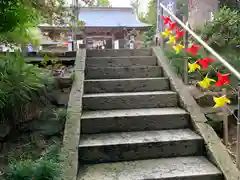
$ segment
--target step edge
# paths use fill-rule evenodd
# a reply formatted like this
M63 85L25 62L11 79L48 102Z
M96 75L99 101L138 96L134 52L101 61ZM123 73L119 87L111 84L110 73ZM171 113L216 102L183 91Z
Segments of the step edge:
M140 96L157 95L177 95L177 92L173 91L145 91L141 92L120 92L104 93L91 93L85 94L84 93L83 98L102 97L108 97L110 96L115 97L119 97L136 96Z
M83 81L86 82L102 82L111 81L109 82L114 81L145 81L158 80L162 80L162 81L164 80L165 81L170 79L167 77L150 77L148 78L129 78L113 79L87 79Z
M116 115L105 117L107 116L96 116L92 118L89 118L85 116L90 116L85 114L90 114L95 112L99 112L104 114L109 113L107 114L111 114L111 111L128 111L130 112L132 110L142 112L143 109L132 109L116 110L105 110L89 111L83 111L81 118L82 119L88 119L103 118L120 117L133 117L140 116L138 117L145 116L153 116L172 115L189 115L189 113L183 109L181 108L169 108L165 107L167 108L148 108L151 109L160 109L161 113L155 114L137 114L134 115L134 114L129 115L129 116L125 114L122 116L116 116ZM163 113L164 110L168 111L172 111L174 112L170 114ZM173 110L181 111L182 112L177 112ZM112 114L114 114L113 112Z
M167 130L151 131L154 132L159 132L163 133L165 131L171 131L176 132L180 130L186 130L184 133L188 134L190 132L194 134L190 136L186 138L187 137L185 137L181 139L177 139L178 138L174 137L176 139L171 139L161 140L162 141L152 139L148 141L140 142L121 142L117 142L106 144L101 143L95 144L88 143L86 144L81 144L82 140L84 140L84 137L88 137L100 135L103 136L105 135L106 137L110 135L108 134L112 134L119 135L120 138L119 139L121 138L121 134L130 134L137 133L148 132L150 131L145 131L127 132L107 133L95 134L86 134L82 135L81 139L80 139L78 147L81 148L92 147L96 147L113 146L130 145L139 144L158 143L174 142L191 141L203 141L203 138L199 135L193 131L189 129L176 129L172 130ZM127 139L131 139L131 137ZM96 139L95 141L97 141ZM101 141L100 139L99 141Z
M124 67L86 67L86 70L91 69L138 69L142 68L143 70L143 68L152 69L158 69L158 70L162 68L161 66L148 66L144 65L142 66L138 66Z
M144 58L156 58L158 57L154 56L148 55L150 56L126 56L114 57L110 56L102 57L89 57L85 58L88 60L89 59L93 60L92 59L96 60L94 59L125 59L134 58L132 59L141 58L139 59Z

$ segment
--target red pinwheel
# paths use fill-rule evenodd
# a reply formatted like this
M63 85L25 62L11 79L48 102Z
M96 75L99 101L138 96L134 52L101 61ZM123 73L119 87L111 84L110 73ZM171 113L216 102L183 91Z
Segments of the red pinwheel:
M232 73L225 74L221 74L219 71L217 75L218 75L218 80L215 84L215 86L219 86L220 87L224 85L229 85L230 84L229 75Z
M201 46L197 45L192 45L190 49L189 47L187 50L187 52L192 53L192 56L196 56L198 52L198 51Z
M171 21L169 24L169 26L168 30L171 31L175 29L176 27L177 29L177 23L175 22L172 23Z
M166 26L166 24L170 24L172 22L170 18L171 17L166 16L168 17L162 16L162 19L165 21L163 22Z
M216 61L216 60L209 57L206 57L206 58L198 60L197 63L202 66L202 68L203 70L207 68L208 68L210 62L211 63Z
M176 34L175 39L177 40L184 36L184 32L183 28L180 32L179 28L176 28Z

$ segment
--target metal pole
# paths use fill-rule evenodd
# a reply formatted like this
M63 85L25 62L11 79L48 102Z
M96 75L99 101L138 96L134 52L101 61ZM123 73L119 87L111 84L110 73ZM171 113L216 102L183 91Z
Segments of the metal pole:
M188 85L189 81L188 70L188 57L187 50L189 42L188 41L189 34L187 30L184 28L183 27L184 31L184 37L183 41L185 49L184 53L185 52L184 66L184 70L183 74L184 73L183 77L185 85ZM189 17L188 10L188 0L185 0L184 4L185 8L185 11L183 17L183 21L185 25L187 25L188 28L188 15Z
M237 153L236 151L237 161L236 159L237 168L240 169L240 81L238 84L238 112L237 127Z
M78 27L77 26L79 18L78 15L79 17L79 1L77 0L73 0L73 6L74 4L73 10L74 8L74 13L73 13L75 17L75 21L73 27L74 25L73 32L73 47L74 45L73 50L74 51L78 50L77 49L77 35L78 29L77 29Z
M157 0L157 10L156 17L157 15L156 20L157 20L156 25L156 34L159 34L160 30L159 28L160 18L159 19L160 15L160 0Z
M159 12L160 19L160 23L159 21L160 25L160 33L159 38L160 42L160 46L163 50L164 46L164 38L161 33L164 31L164 25L162 17L163 17L163 9L160 5L160 14Z
M184 61L184 70L183 74L184 84L187 85L188 85L189 80L188 73L188 56L187 52L188 44L188 32L185 28L184 31L184 37L183 42L185 51L184 52L185 56ZM185 24L187 23L188 19L189 18L185 15L184 14L183 20Z
M227 146L229 142L229 138L228 137L229 133L228 122L228 112L226 107L223 107L222 110L223 121L224 135L224 142L225 146ZM225 88L223 90L223 95L227 95L227 92Z

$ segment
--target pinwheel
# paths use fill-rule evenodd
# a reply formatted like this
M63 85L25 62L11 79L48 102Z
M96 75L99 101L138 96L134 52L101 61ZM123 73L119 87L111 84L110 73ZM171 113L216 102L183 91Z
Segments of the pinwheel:
M169 41L166 43L171 44L175 44L176 42L175 36L171 35L169 37Z
M192 56L196 56L198 52L198 51L201 46L197 45L192 45L191 48L188 48L187 51L188 52L192 54Z
M224 85L229 85L230 83L229 77L230 73L226 74L221 74L219 71L217 75L218 75L218 80L215 84L215 86L219 86L220 87Z
M215 103L214 108L217 108L225 106L226 104L230 104L231 102L225 95L224 96L218 97L213 97L213 99Z
M163 32L162 31L162 35L166 38L169 37L172 32L167 29Z
M204 89L206 89L210 87L211 86L211 82L216 82L214 79L208 78L208 73L203 80L198 82L199 85Z
M180 53L180 51L185 47L183 45L179 43L179 44L172 46L176 53L176 54Z
M168 30L171 31L173 31L176 27L177 29L177 23L175 22L172 23L171 21L169 24L169 26Z
M196 63L188 63L189 71L188 72L190 73L196 71L197 69L200 70L201 68L201 66L195 62Z
M180 32L179 28L176 28L176 34L175 39L178 40L185 35L184 34L183 28Z
M170 24L172 22L170 18L171 17L166 16L168 17L162 16L163 22L165 25L168 24Z
M202 70L208 69L207 68L209 67L209 63L211 63L217 61L209 57L206 57L206 58L198 60L197 62L200 66L201 64Z

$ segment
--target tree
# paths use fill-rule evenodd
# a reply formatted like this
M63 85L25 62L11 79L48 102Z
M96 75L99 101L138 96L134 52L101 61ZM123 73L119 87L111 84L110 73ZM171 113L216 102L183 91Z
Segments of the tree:
M240 1L238 0L219 0L220 6L221 7L227 6L227 7L231 8L240 9Z
M43 21L45 21L50 24L59 24L64 16L64 13L66 10L65 6L64 8L65 2L64 0L49 0L45 1L41 0L31 0L30 3L31 3L33 8L34 8L41 13L42 18L43 16Z
M34 22L37 18L37 12L32 10L31 6L28 5L25 1L19 0L1 0L0 5L1 9L0 10L0 33L8 32L12 31L16 28L27 22Z
M139 19L144 22L152 25L152 27L148 30L150 31L145 32L144 35L144 41L145 45L146 45L153 40L154 36L156 32L156 27L157 15L157 11L156 0L149 0L147 14L146 12L145 16L142 14L139 15Z
M148 23L153 24L155 24L157 20L156 18L157 16L157 11L156 0L150 0L148 4L148 10L146 16L146 21L147 19Z
M109 1L110 0L97 0L96 5L98 7L110 7L111 5Z
M56 14L61 16L61 11L58 9L61 7L63 0L48 0L46 4L45 1L41 0L1 0L0 5L1 9L0 10L0 43L25 43L31 41L37 42L35 36L33 39L32 35L37 33L31 33L34 32L38 32L35 30L33 30L42 19L47 18L52 16L50 15Z
M110 7L111 6L111 2L110 4L109 0L81 0L80 4L81 3L82 4L83 2L86 6L95 7Z
M131 3L130 3L132 7L135 11L138 16L139 12L140 0L131 0Z

